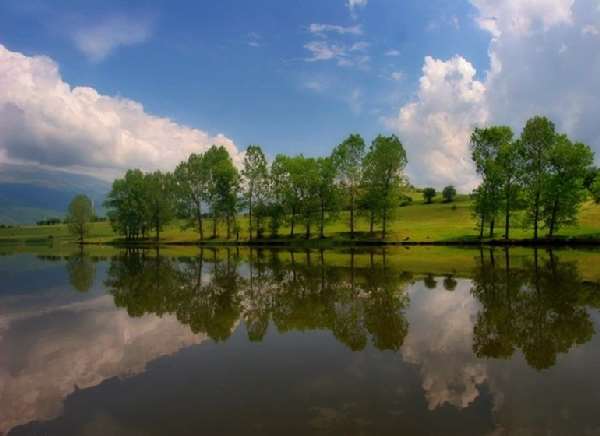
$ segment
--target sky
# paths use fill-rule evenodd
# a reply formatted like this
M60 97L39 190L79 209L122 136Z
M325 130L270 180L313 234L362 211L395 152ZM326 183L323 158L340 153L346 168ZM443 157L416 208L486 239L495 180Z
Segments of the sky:
M324 155L351 133L361 133L368 143L378 134L397 134L408 151L407 173L412 183L440 188L451 183L466 193L479 183L469 156L469 134L476 125L508 124L518 136L526 119L537 114L549 116L560 130L600 151L600 0L412 0L309 0L131 1L3 0L0 4L0 162L25 163L112 179L130 168L172 170L179 161L216 143L226 146L237 164L241 164L245 147L259 143L271 159L278 153Z

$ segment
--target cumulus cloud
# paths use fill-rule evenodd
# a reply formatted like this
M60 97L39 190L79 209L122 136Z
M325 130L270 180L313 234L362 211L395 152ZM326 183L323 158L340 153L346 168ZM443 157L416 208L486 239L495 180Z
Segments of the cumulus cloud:
M463 190L472 189L477 182L469 156L468 140L473 127L487 121L487 112L485 104L485 85L475 78L476 71L470 63L459 55L447 61L426 57L416 98L402 107L397 117L387 121L391 127L400 131L408 152L410 165L408 169L409 177L420 182L436 186L451 183Z
M89 87L71 87L62 80L57 64L47 57L29 57L17 52L12 52L0 44L0 154L7 160L41 164L61 168L69 168L110 179L127 168L136 167L146 170L161 169L172 169L192 152L202 152L213 144L223 145L227 148L236 163L241 163L241 156L233 141L220 134L213 136L203 131L178 124L169 119L148 114L140 103L124 98L106 96Z
M539 114L546 115L555 121L557 128L600 152L600 126L597 122L596 110L600 105L600 54L594 29L600 29L600 10L591 2L584 0L470 0L478 12L475 19L482 29L490 33L489 57L490 65L482 80L477 80L475 70L468 60L458 56L448 60L426 58L416 97L402 107L396 117L388 123L403 137L409 151L409 171L415 183L441 186L452 182L465 191L478 183L470 160L468 144L469 133L474 126L490 123L510 125L518 135L527 118Z
M92 26L87 25L79 27L74 31L70 35L77 48L93 62L99 62L103 60L120 46L128 46L142 43L149 39L152 33L153 27L153 20L149 18L133 19L123 16L113 16L105 19Z

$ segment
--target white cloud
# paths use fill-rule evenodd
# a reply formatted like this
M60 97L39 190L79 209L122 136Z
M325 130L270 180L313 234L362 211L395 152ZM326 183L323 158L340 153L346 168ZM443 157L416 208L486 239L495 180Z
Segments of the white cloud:
M57 64L47 57L29 57L17 52L13 52L0 45L0 152L9 160L36 163L62 168L73 168L109 179L127 168L136 167L147 170L156 169L173 169L177 163L193 152L202 152L213 144L224 145L237 163L241 162L240 154L232 141L221 134L212 136L203 131L178 124L169 119L148 114L140 103L124 98L106 96L89 87L71 87L61 79Z
M401 71L395 71L390 74L390 78L395 81L399 81L403 79L404 77L404 73Z
M326 61L335 60L338 65L344 67L355 67L368 70L370 58L365 52L368 47L368 43L364 42L359 42L354 44L349 47L343 44L338 44L325 41L320 40L307 42L304 46L310 53L310 56L304 60L308 62Z
M479 395L479 386L487 380L487 366L477 359L472 352L473 334L473 321L479 309L479 305L470 292L470 280L459 279L455 291L450 292L439 289L432 290L416 285L409 290L411 304L408 316L410 327L401 350L403 360L418 366L422 376L422 386L430 411L447 403L461 409L469 406Z
M367 5L368 1L369 0L347 0L347 7L352 11L359 7L363 7Z
M470 0L478 11L475 21L491 35L489 50L490 66L483 80L476 80L474 67L465 58L457 57L444 61L427 58L417 94L414 99L400 109L398 116L388 123L403 137L409 151L409 172L415 183L442 186L451 182L466 190L477 182L470 160L468 142L470 130L475 126L491 123L510 125L517 135L528 118L539 114L548 116L557 124L557 128L575 139L589 144L598 154L600 150L600 126L597 121L597 109L600 105L600 55L593 29L600 29L600 12L592 2L581 0Z
M384 53L386 55L384 56L395 57L400 56L400 52L398 50L392 49L390 50L389 50Z
M582 29L582 34L587 35L585 34L596 36L600 34L600 32L596 26L589 24L587 25L585 25Z
M251 47L257 48L258 47L262 46L262 39L261 35L255 32L250 32L247 36L247 44Z
M129 46L142 43L149 39L152 33L153 27L153 20L148 18L136 19L135 20L124 16L115 16L103 20L96 24L91 26L87 25L79 27L74 31L70 35L77 48L93 62L99 62L103 60L120 46Z
M471 0L472 4L478 9L479 14L476 20L482 28L491 32L495 37L499 37L503 32L519 35L526 34L535 26L540 24L546 29L559 24L568 24L572 22L572 14L571 9L575 0Z
M361 25L348 26L344 26L328 24L322 24L314 23L309 25L309 31L315 34L324 35L327 33L336 33L342 35L346 34L355 35L362 35L363 33Z
M477 182L469 156L469 137L473 127L486 121L487 115L485 104L485 85L475 79L476 72L472 65L462 57L457 56L447 61L426 57L416 98L402 107L397 117L388 121L389 126L400 132L403 141L407 148L409 164L407 171L412 181L440 187L452 183L462 190L471 190Z

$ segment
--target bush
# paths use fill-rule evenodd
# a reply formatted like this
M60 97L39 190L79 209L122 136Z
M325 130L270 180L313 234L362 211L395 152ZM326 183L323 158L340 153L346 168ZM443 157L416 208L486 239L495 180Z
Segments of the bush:
M423 190L423 194L424 198L426 204L431 204L436 194L436 190L435 189L431 187L428 187Z
M455 198L457 194L457 192L454 186L450 185L445 187L442 193L443 198L444 202L448 203L454 201Z

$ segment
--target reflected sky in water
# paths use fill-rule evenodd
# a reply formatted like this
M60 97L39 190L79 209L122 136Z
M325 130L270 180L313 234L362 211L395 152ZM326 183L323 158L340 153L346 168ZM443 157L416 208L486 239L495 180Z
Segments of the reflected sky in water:
M125 434L374 434L600 434L600 418L596 413L600 392L600 342L597 337L600 302L600 286L582 261L590 252L475 250L461 251L468 264L416 249L411 252L420 262L408 262L395 251L314 251L206 249L191 257L158 256L155 251L124 251L116 257L9 255L0 259L0 434Z

